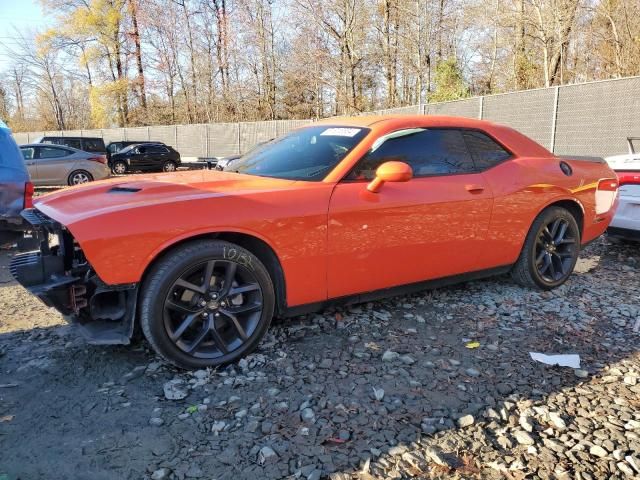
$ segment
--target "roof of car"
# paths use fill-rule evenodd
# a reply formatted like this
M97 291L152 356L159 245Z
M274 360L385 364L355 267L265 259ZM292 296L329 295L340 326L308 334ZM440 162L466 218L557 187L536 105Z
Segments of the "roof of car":
M375 124L383 123L404 123L412 121L419 122L425 124L432 124L435 126L451 126L477 128L485 127L494 123L488 121L465 117L434 115L410 115L390 114L387 115L349 116L341 116L324 119L317 122L314 124L349 125L364 127L369 127Z
M18 148L40 147L53 148L61 148L69 150L76 152L86 153L90 153L79 149L65 145L52 144L44 143L33 143L31 144L20 144Z

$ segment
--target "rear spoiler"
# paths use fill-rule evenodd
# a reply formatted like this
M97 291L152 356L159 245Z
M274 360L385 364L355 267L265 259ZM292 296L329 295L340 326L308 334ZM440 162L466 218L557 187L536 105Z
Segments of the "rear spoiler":
M563 160L586 161L584 162L599 163L603 164L607 162L601 157L593 156L573 156L559 155L557 157Z

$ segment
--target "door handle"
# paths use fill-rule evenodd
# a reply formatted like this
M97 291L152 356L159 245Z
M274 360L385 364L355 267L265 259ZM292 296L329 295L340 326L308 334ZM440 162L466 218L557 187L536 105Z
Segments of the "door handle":
M465 185L465 188L468 192L473 193L480 193L484 191L484 187L480 185L474 184L467 184L469 185Z

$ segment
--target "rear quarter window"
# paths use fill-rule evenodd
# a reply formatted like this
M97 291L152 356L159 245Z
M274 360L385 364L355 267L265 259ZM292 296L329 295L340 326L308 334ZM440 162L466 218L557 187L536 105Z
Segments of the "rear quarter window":
M478 170L486 170L512 157L512 154L486 134L478 131L468 130L464 130L463 134L467 147L473 159L475 165Z

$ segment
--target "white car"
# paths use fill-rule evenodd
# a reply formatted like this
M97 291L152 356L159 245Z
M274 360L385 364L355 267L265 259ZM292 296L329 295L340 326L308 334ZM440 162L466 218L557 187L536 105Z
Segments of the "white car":
M606 160L610 167L617 173L620 185L619 192L619 206L607 232L611 236L634 240L640 240L640 153L636 153L634 146L634 141L640 142L640 137L631 137L627 139L629 147L629 153L624 155L619 155L607 157Z

